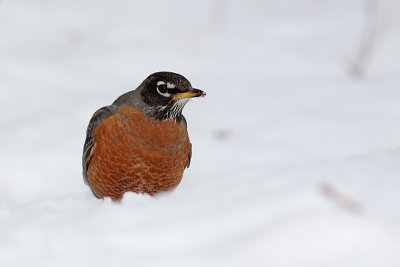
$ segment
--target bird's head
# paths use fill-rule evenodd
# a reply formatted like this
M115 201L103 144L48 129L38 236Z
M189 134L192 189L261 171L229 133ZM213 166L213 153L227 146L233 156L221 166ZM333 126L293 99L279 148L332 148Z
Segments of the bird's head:
M143 102L150 106L150 115L160 120L169 119L174 119L180 122L183 108L190 98L207 95L203 91L193 88L188 80L180 74L169 72L158 72L152 74L146 78L142 84L143 88L140 94Z

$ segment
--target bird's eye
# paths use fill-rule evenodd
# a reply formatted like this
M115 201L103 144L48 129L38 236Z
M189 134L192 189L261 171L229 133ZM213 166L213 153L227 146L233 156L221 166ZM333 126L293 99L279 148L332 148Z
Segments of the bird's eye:
M165 82L159 81L157 84L157 92L161 95L165 97L168 97L172 94L168 93L168 91L167 84L163 83Z
M167 93L167 88L166 84L162 84L158 86L158 90L160 94L163 94Z

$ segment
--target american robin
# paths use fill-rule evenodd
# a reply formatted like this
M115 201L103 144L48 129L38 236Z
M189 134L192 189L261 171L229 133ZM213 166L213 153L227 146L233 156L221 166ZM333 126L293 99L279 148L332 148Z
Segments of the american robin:
M120 200L125 192L145 193L151 195L173 189L180 183L185 169L190 165L192 150L187 131L187 123L182 111L189 99L194 97L205 96L205 92L192 87L190 82L184 76L171 72L157 72L147 77L135 90L127 92L116 99L111 105L103 107L95 112L89 123L83 150L83 175L85 183L89 185L94 195L99 198L109 197L114 200Z

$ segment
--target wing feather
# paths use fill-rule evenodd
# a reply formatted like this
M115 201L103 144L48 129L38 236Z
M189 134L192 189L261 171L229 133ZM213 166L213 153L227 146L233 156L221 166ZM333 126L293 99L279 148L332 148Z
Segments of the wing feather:
M186 168L189 168L191 162L192 152L192 145L190 142L190 150L188 156L188 158L186 164ZM182 122L184 125L187 131L187 122L184 116L182 114Z
M95 129L105 120L116 112L117 106L112 105L106 106L101 108L94 113L89 123L87 128L86 137L83 149L82 163L83 171L83 178L85 183L88 184L88 179L87 174L93 149L95 147L95 143L92 135Z

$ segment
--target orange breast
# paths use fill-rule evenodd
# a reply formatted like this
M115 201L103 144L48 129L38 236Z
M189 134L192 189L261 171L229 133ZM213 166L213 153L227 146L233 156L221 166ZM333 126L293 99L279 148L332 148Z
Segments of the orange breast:
M121 107L117 113L107 119L95 129L93 134L94 144L88 170L88 182L93 191L100 197L110 197L115 200L121 199L124 193L129 191L153 195L159 192L175 188L182 178L190 150L190 143L185 126L178 123L174 120L159 121L145 115L136 109L129 107Z

